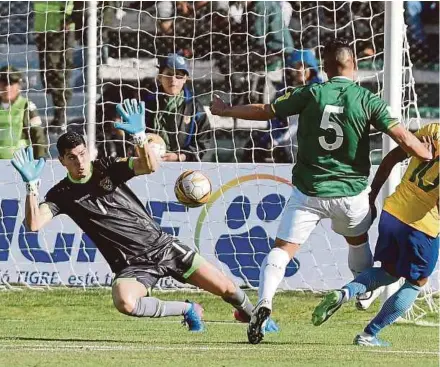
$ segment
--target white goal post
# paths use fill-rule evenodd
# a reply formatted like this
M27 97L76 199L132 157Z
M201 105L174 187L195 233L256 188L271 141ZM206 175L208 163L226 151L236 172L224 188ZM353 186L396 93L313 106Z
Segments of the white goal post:
M402 119L402 95L403 73L403 50L405 29L403 1L393 1L385 3L385 19L384 62L384 87L383 98L388 104L394 116L400 120ZM383 189L384 197L391 195L395 190L400 181L401 177L400 167L396 166L393 170ZM384 158L390 151L394 149L397 145L391 138L384 134L383 137L383 147L382 154Z

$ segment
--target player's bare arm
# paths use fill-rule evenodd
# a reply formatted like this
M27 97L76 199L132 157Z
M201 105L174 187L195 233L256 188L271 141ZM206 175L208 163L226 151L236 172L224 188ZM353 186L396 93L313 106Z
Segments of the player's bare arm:
M157 159L155 155L149 147L146 139L142 146L136 146L136 150L138 157L133 158L133 167L135 175L149 174L155 172L158 168L158 164Z
M425 147L423 143L414 135L409 131L399 124L389 129L387 133L404 151L410 155L415 157L423 161L428 161L432 159L433 155L431 151Z
M408 158L408 154L399 146L394 149L386 155L379 166L371 185L370 199L370 203L374 204L378 194L386 181L390 175L392 170L396 164L403 162L404 160ZM423 146L435 157L435 145L432 137L428 136L422 136L418 138L410 133L416 140L420 141Z
M420 136L419 139L430 152L432 153L433 159L438 159L438 153L439 155L438 149L438 145L435 138L433 136L429 135L427 136Z
M374 204L378 194L391 173L391 172L395 165L403 161L408 157L406 152L399 146L394 149L384 157L380 165L379 166L371 185L370 199L370 203Z
M134 99L131 100L127 99L123 101L123 103L116 106L117 111L122 119L123 123L115 123L115 128L119 129L131 135L132 135L135 144L138 157L133 159L133 167L135 175L149 174L156 171L158 167L158 163L154 153L149 149L145 131L145 103L143 102L138 103L138 101Z
M50 209L48 204L44 203L39 205L38 202L37 196L31 194L26 196L25 211L25 217L26 227L31 231L38 231L48 223L54 217Z
M40 180L40 176L45 164L44 158L40 158L37 163L34 159L32 146L20 149L15 152L11 162L14 167L20 174L23 180L26 184L26 188L27 192L25 208L25 222L28 228L32 231L37 231L40 229L52 219L53 215L48 205L43 203L39 206L38 201L39 188Z
M254 104L244 105L230 106L225 103L221 98L215 95L211 104L211 113L215 115L227 117L239 118L249 120L259 120L264 121L269 120L275 117L275 114L270 104Z

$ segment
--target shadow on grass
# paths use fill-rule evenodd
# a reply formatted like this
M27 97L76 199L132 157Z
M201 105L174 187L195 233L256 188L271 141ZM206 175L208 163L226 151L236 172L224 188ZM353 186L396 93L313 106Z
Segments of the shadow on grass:
M0 340L5 341L37 341L60 342L86 342L103 343L101 342L110 343L124 343L131 344L140 342L137 340L130 341L124 340L100 339L76 338L54 338L32 337L10 336L0 337Z
M0 341L29 341L52 342L72 342L99 343L138 344L148 342L141 340L126 340L104 339L78 338L56 338L9 336L0 337ZM276 346L289 345L318 346L328 346L328 343L324 342L301 342L267 340L258 345L262 347L266 345ZM240 346L244 345L253 346L246 341L219 341L197 340L192 340L190 344L200 346L240 345ZM181 341L175 342L168 340L164 340L165 343L171 345L184 345L189 344ZM351 344L345 343L335 343L334 346L345 346ZM154 344L160 344L156 340Z
M351 343L343 342L337 343L333 343L329 345L329 343L324 341L320 342L303 342L284 340L285 341L271 340L264 340L263 342L255 346L257 349L259 346L263 347L267 345L276 346L284 346L282 345L296 346L300 345L304 346L343 346L352 345ZM254 346L244 339L237 341L207 341L198 339L200 340L195 340L191 341L191 345L241 345L239 346L246 345L251 347ZM168 342L171 344L182 344L178 343Z

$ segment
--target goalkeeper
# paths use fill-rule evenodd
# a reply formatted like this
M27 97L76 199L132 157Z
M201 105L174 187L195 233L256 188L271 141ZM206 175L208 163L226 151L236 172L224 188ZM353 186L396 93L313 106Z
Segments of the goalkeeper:
M264 324L272 311L272 300L285 272L286 266L322 219L331 218L333 231L345 237L349 245L348 265L354 276L371 267L373 263L367 232L372 222L369 200L368 178L370 169L369 148L370 124L391 137L407 152L423 161L431 160L432 154L392 116L386 103L374 94L356 84L353 80L355 76L355 59L353 51L346 40L336 38L325 45L324 52L324 68L329 78L329 82L296 88L279 97L273 104L256 104L229 107L219 97L214 100L211 109L212 114L252 120L268 120L275 117L284 118L299 113L297 162L293 168L292 180L295 186L283 213L274 247L263 261L260 273L259 300L248 328L248 338L251 343L259 343L264 336Z
M72 132L65 133L57 141L60 162L67 170L67 176L48 191L44 202L38 203L39 178L45 163L44 159L34 162L32 148L23 148L15 153L12 162L26 183L27 191L25 208L26 212L25 220L29 230L38 231L56 215L65 214L72 218L77 224L94 242L116 275L112 287L112 295L115 307L122 313L138 317L161 317L182 315L190 331L203 331L202 307L196 303L159 300L150 296L151 289L160 278L170 275L180 281L189 283L219 296L236 308L236 318L248 322L253 307L245 293L223 274L193 250L183 244L176 238L164 232L147 212L144 206L125 183L134 176L153 173L158 167L154 154L149 150L145 135L145 105L134 100L126 100L115 107L125 123L116 123L115 127L133 136L138 154L138 158L120 159L109 157L92 162L82 136Z

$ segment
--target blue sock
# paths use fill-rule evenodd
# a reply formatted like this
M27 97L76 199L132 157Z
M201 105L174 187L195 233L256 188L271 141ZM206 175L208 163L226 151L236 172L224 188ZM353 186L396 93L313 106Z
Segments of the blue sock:
M369 291L375 290L381 286L388 285L397 281L399 279L387 273L383 268L373 267L363 272L353 280L342 288L348 290L348 300L358 295L363 294Z
M369 334L375 336L380 330L394 322L408 310L417 298L421 288L406 281L402 287L386 301L381 309L374 319L368 324L364 331Z

